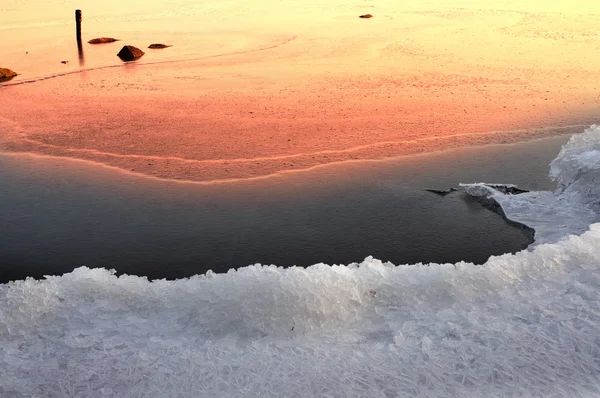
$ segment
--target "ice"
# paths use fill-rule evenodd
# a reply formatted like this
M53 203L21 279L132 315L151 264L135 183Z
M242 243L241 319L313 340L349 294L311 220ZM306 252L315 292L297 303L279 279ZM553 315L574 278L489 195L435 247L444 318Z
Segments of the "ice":
M0 286L0 396L15 397L45 396L113 397L306 396L597 396L600 392L600 336L596 328L600 321L600 224L594 224L586 233L512 255L493 257L481 267L466 263L394 266L368 257L363 263L346 266L315 265L306 269L255 265L231 272L174 281L152 281L136 276L115 276L113 270L80 268L63 276L13 282Z
M308 268L282 268L257 264L224 274L213 273L175 281L150 281L138 276L118 276L112 270L79 268L68 274L37 280L29 279L0 285L0 397L443 397L600 397L600 223L589 224L597 216L596 151L598 128L593 127L568 143L552 165L552 172L559 184L558 191L505 195L485 184L471 184L465 188L473 194L495 197L509 215L536 227L538 244L529 250L490 258L480 267L469 263L396 265L368 257L361 264L335 265L316 264Z
M537 191L514 195L502 193L496 188L505 184L489 184L485 183L461 184L469 195L490 197L499 203L508 218L532 227L535 231L535 244L552 243L572 234L580 234L586 231L589 225L600 220L600 126L593 125L582 133L573 135L550 165L550 175L557 183L557 189L553 192Z

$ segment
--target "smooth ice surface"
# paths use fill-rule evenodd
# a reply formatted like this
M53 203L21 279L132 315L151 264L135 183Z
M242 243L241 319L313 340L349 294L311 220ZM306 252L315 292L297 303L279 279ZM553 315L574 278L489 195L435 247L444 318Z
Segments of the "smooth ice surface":
M106 269L79 268L68 274L39 281L31 279L0 285L0 397L237 397L301 396L370 397L483 397L498 396L589 397L600 396L600 223L594 223L582 235L570 235L513 255L493 256L482 267L467 263L394 266L369 257L360 264L332 266L317 264L307 269L254 265L224 274L210 273L184 280L151 282L136 276L118 276ZM555 193L533 193L506 197L508 202L521 200L521 215L554 204L574 221L580 209L585 209L577 228L583 228L597 205L594 188L584 186L593 183L596 163L592 156L600 129L593 127L584 133L591 144L581 144L581 137L570 140L552 166L560 187ZM468 190L494 194L483 184L473 184ZM545 221L548 227L564 218L549 217ZM561 233L572 231L572 225L559 225Z

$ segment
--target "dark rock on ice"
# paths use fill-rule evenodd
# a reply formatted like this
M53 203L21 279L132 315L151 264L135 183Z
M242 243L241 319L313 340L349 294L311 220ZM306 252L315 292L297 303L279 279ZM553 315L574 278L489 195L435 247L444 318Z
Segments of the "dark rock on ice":
M515 195L529 192L529 191L517 188L517 187L513 185L491 184L485 184L485 185L498 191L505 194Z
M136 47L129 45L125 45L120 51L120 52L116 55L124 61L132 61L137 59L143 56L145 53L141 50Z
M156 44L152 44L148 46L148 48L153 49L161 49L169 47L173 46L172 45L168 45L157 43Z
M485 208L498 214L510 225L516 228L521 230L529 242L527 246L534 242L535 230L527 225L508 219L503 209L497 201L491 197L481 196L477 196L465 195L465 200L477 202ZM515 187L509 187L503 186L506 188L514 189L523 193L528 191L521 190Z
M0 67L0 82L3 82L8 81L17 76L17 73L9 69Z
M360 15L359 18L371 18L374 16L371 14L363 14L365 15Z
M431 192L440 196L445 196L453 192L455 192L458 190L454 188L450 188L449 190L442 190L430 189L426 189L426 191Z
M100 38L96 38L88 41L89 44L94 44L111 43L117 41L119 41L119 39L112 38L106 37L102 37Z

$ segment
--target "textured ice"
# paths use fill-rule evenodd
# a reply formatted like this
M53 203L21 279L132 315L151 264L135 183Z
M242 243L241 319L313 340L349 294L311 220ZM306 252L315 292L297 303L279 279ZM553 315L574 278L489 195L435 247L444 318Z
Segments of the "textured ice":
M573 135L550 165L550 175L557 183L557 188L554 192L534 191L516 195L504 194L493 187L501 184L476 183L472 184L461 184L470 195L491 197L500 204L509 219L528 225L535 230L535 244L552 243L572 234L580 234L587 230L591 223L600 222L600 126L593 125L583 133Z
M492 257L481 267L468 263L394 266L369 257L360 264L333 266L318 264L306 269L255 265L225 274L210 274L175 281L151 281L135 276L117 276L110 270L79 268L68 274L38 281L31 279L0 285L0 397L441 397L600 397L600 223L595 223L580 235L572 235L511 255ZM594 160L576 160L577 154L564 150L553 164L560 187L557 192L538 194L542 202L575 190L565 207L587 198L587 206L593 210L593 189L584 190L578 179L594 180L585 171L575 172L578 163L593 168ZM572 146L584 156L589 153L575 140ZM482 183L472 189L487 189ZM534 205L533 195L525 203Z

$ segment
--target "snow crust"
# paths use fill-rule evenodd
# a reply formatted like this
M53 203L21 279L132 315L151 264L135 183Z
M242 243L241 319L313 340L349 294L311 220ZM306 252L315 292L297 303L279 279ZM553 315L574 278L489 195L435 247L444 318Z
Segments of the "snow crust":
M135 276L116 276L113 270L79 268L65 275L0 284L0 397L442 397L600 397L600 223L594 223L580 235L563 236L550 242L519 253L492 257L482 267L468 263L395 266L369 257L359 264L328 266L320 263L305 269L255 265L225 274L208 274L175 281L151 281ZM598 141L577 139L568 143L552 166L560 188L555 193L536 193L506 213L536 211L564 197L563 206L576 205L594 212L598 197L580 181L595 182L596 164L587 149ZM543 226L572 218L550 218L531 217ZM561 224L561 235L581 227ZM490 189L483 184L475 184L472 191ZM504 195L509 203L524 195ZM594 126L583 134L600 134ZM577 215L555 205L556 211Z

